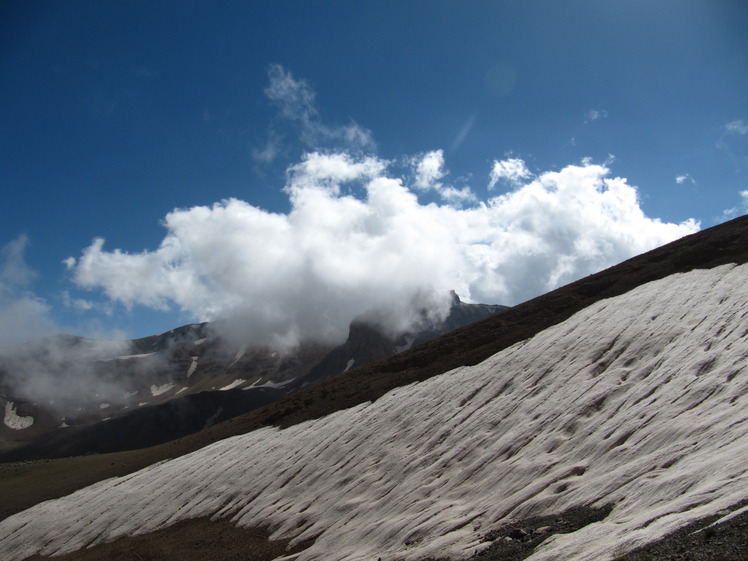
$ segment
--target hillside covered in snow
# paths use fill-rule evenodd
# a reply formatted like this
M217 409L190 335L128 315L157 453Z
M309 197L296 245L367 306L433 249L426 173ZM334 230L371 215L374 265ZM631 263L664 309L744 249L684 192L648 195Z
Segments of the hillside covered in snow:
M29 508L0 522L0 552L7 561L69 552L129 536L156 531L186 520L210 517L248 528L269 528L272 537L305 547L286 559L389 560L439 558L463 559L489 548L497 530L517 520L560 513L576 507L608 508L606 517L572 532L552 534L529 557L535 560L610 560L706 516L734 517L748 497L748 265L727 262L671 274L581 308L570 317L481 360L390 391L375 399L285 428L267 427L232 437L122 477L105 480L67 496Z

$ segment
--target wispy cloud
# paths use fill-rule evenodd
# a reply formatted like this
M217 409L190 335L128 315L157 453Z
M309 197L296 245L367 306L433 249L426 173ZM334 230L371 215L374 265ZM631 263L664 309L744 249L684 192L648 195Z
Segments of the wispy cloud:
M727 123L721 127L721 133L716 143L717 148L725 153L732 161L738 170L743 169L748 165L748 146L746 145L745 138L748 134L748 123L742 119L738 119Z
M264 92L267 98L277 104L284 118L306 122L316 119L317 113L315 105L315 95L313 91L305 80L295 78L280 65L271 65L268 71L269 83Z
M587 123L593 122L602 119L607 118L608 114L607 110L603 109L591 109L584 113L584 122Z
M37 275L25 262L24 254L29 244L28 236L22 235L3 246L0 252L0 317L0 346L13 345L37 337L52 333L55 329L54 322L49 318L50 307L46 301L33 293L31 289L31 284Z
M352 121L343 125L329 125L322 122L315 101L315 92L305 80L294 77L290 72L280 65L270 65L268 72L269 83L264 92L266 97L277 107L282 118L299 126L299 140L309 149L313 150L334 148L355 151L373 152L376 148L372 133L367 129ZM276 130L271 128L267 144L261 149L253 150L253 157L260 163L271 163L282 151L283 136Z
M98 308L97 304L93 301L81 298L72 297L69 291L63 291L61 295L63 304L65 307L82 312L87 312Z
M743 135L748 134L748 124L741 119L727 123L723 128L726 134L732 134Z
M275 131L271 130L269 133L268 138L264 146L259 149L256 148L252 150L253 159L260 164L270 164L283 152L282 141L280 137Z
M685 173L687 174L682 174L675 177L675 182L680 185L685 184L683 183L689 182L692 184L696 185L696 181L690 175L690 174Z
M743 190L738 193L740 198L740 202L734 206L728 209L724 210L721 219L724 220L729 220L748 213L748 190Z

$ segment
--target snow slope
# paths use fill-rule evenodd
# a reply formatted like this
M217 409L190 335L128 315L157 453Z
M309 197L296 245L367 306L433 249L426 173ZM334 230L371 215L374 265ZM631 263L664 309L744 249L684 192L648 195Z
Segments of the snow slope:
M530 558L536 560L603 560L655 539L695 519L718 512L748 497L748 267L728 266L671 276L586 308L568 320L499 353L479 365L463 368L393 391L376 401L282 430L267 428L229 439L125 477L108 480L58 500L40 504L0 523L0 558L13 561L35 553L65 552L125 535L152 531L183 519L207 515L228 517L243 526L271 525L274 537L318 538L297 560L419 559L431 555L464 557L486 546L481 535L509 520L559 512L578 505L615 505L609 516L574 533L550 537Z

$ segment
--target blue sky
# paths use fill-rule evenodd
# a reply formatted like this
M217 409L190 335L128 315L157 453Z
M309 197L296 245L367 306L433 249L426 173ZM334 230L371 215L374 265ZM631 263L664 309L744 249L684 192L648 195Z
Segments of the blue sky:
M411 302L416 292L454 288L466 299L510 304L694 230L746 213L748 203L748 4L739 0L444 2L440 1L216 2L5 2L0 19L1 205L0 341L12 341L51 331L136 337L158 332L189 322L227 317L238 309L249 334L291 341L309 332L334 298L344 302L331 320L336 338L349 316L385 302ZM384 199L398 208L373 232L370 217L386 214ZM386 191L385 180L399 184L402 191Z

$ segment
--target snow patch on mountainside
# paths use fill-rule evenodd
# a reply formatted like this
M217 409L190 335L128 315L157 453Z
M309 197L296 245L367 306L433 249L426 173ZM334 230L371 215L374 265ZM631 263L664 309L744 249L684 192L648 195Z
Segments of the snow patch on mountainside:
M246 380L244 379L237 379L225 386L219 389L219 391L225 391L233 389L237 387L246 382Z
M412 336L406 336L405 339L406 341L404 345L398 346L395 347L396 352L398 353L402 352L411 348L416 338Z
M15 430L23 430L32 426L34 422L34 416L23 416L18 414L16 410L16 406L14 402L8 401L5 405L4 424L9 428Z
M198 361L199 357L197 356L192 356L192 361L188 369L187 374L188 379L196 370L198 365Z
M158 353L152 352L151 353L135 354L129 355L125 355L117 356L113 358L107 358L98 360L101 362L110 362L116 360L124 361L140 359L148 358L153 356Z
M292 382L294 380L289 380L282 382L276 382L268 381L260 385L260 379L250 386L242 388L243 390L247 390L260 388L264 388L279 389L283 388Z
M573 533L553 535L529 558L538 561L569 559L580 561L604 560L656 539L700 517L715 514L748 496L748 266L718 268L675 275L590 306L565 321L484 361L393 391L377 400L286 429L266 428L229 439L124 477L107 480L57 500L43 503L0 522L0 550L7 561L18 560L36 553L62 553L123 536L153 531L183 519L204 516L227 517L242 526L270 527L274 538L289 537L297 541L317 537L314 543L294 560L416 560L428 556L462 558L486 547L482 537L490 530L512 520L561 512L572 507L614 505L607 518Z
M176 385L173 383L167 383L162 385L151 385L150 389L152 396L156 397L167 392L172 389Z

